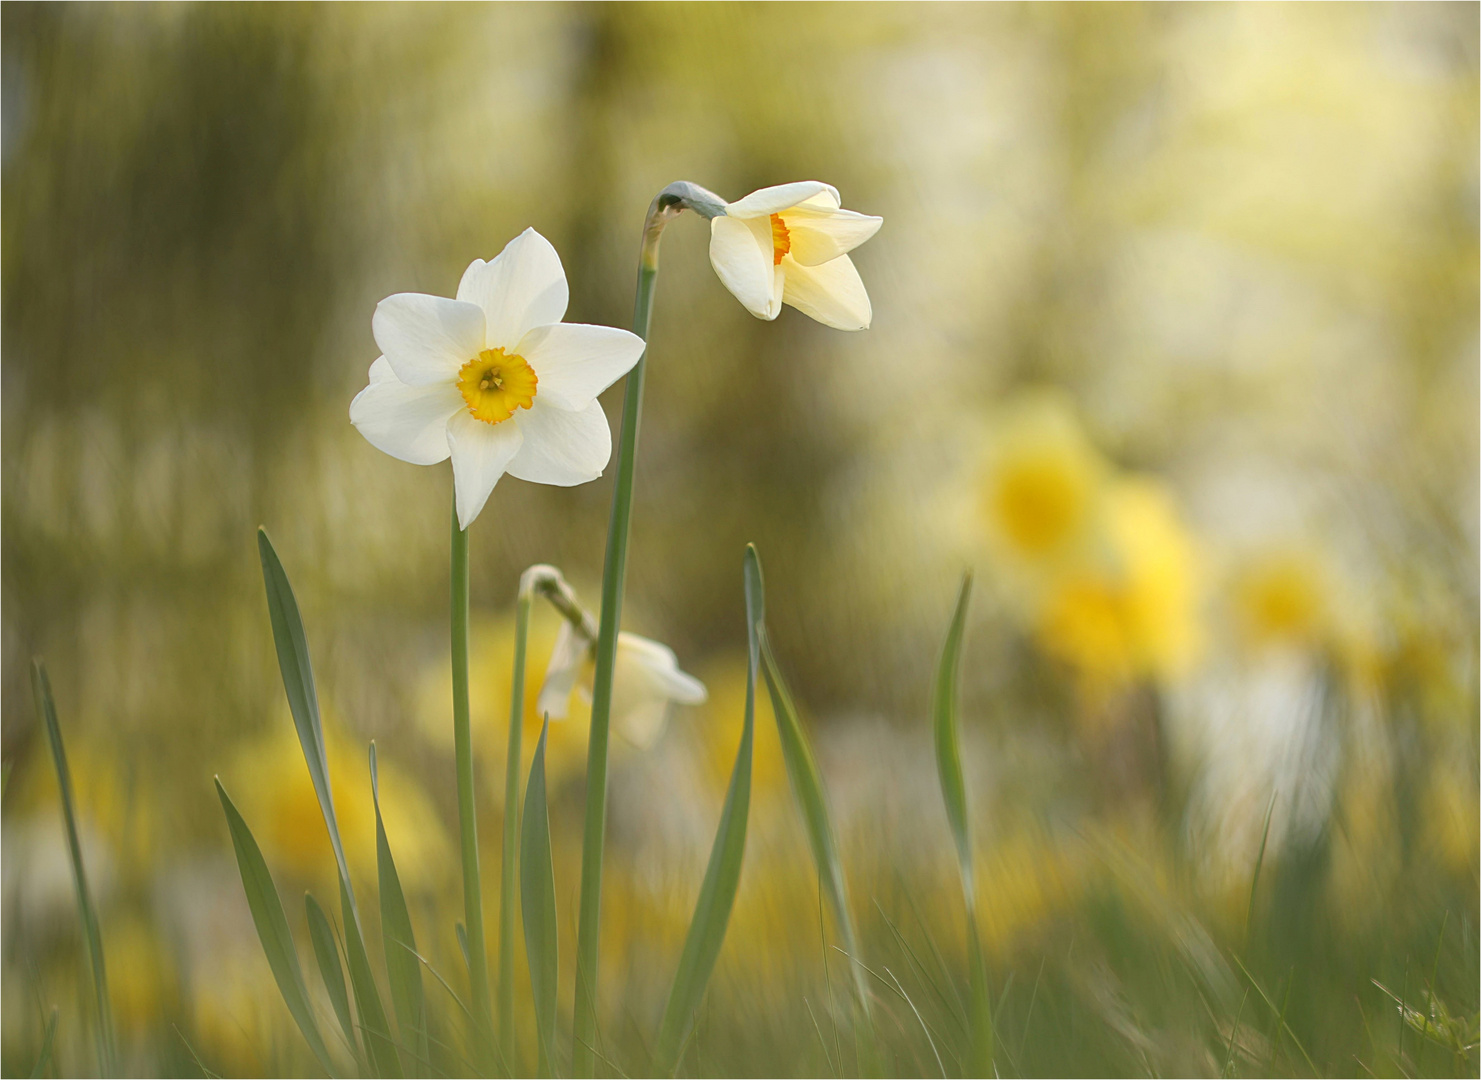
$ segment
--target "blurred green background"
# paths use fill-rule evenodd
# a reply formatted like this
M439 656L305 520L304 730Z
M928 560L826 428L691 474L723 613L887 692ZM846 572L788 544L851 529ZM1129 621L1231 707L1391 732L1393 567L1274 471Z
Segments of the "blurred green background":
M697 890L739 732L745 673L740 554L754 540L766 561L773 640L809 716L843 839L867 959L896 973L923 1017L878 983L888 1073L956 1072L952 978L965 980L959 890L927 732L930 676L962 570L978 574L963 683L966 754L1003 1074L1476 1073L1478 865L1478 94L1476 5L5 5L3 9L3 755L3 1072L28 1074L55 1004L60 1074L94 1070L82 953L50 764L30 699L28 660L46 657L72 758L126 1067L143 1075L314 1071L256 943L210 779L219 772L259 835L285 899L333 887L328 852L275 667L252 530L265 523L296 585L315 659L352 869L374 879L365 743L378 740L389 830L430 960L460 983L446 624L449 467L417 468L376 453L347 422L374 356L370 312L392 291L451 294L464 267L532 224L556 244L571 280L570 321L627 324L642 214L664 183L688 178L732 199L769 184L817 177L886 224L854 257L875 304L872 330L842 335L787 309L772 325L749 317L709 270L705 222L686 215L665 234L640 453L626 627L667 642L711 691L707 706L676 712L658 746L614 758L602 968L603 1053L639 1076ZM757 1075L831 1072L830 995L849 962L822 947L815 881L774 740L761 725L750 845L737 908L686 1072ZM473 529L474 686L487 899L496 906L502 758L516 578L529 563L555 562L595 606L611 478L568 491L504 480ZM554 732L550 766L561 922L574 923L585 739L579 715ZM531 663L531 707L556 624L544 614Z

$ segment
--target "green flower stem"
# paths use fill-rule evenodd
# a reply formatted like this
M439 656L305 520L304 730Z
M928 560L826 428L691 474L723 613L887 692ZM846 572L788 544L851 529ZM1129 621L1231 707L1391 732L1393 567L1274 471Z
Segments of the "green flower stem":
M647 353L627 375L613 498L606 549L590 723L577 954L572 1065L574 1077L593 1077L595 1064L600 909L605 823L610 708L625 577L635 463ZM680 181L664 189L652 202L644 227L632 330L647 341L658 266L658 248L664 226L686 208L709 218L724 213L724 201L697 186Z
M504 1057L512 1064L516 1062L513 1008L515 905L519 826L519 779L522 751L523 708L528 627L532 598L531 592L521 587L517 602L515 632L514 663L506 761L499 925L499 1040Z
M467 532L460 528L454 499L451 542L451 637L454 728L466 928L470 979L477 1035L486 1048L491 1045L492 1019L482 908L474 785L474 766L470 718L468 662L469 573Z

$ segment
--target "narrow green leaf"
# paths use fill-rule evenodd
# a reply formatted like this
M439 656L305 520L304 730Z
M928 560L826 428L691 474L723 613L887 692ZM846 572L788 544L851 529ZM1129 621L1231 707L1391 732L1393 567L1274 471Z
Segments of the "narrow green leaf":
M541 1076L553 1075L553 1051L556 1029L558 950L554 876L546 793L545 754L549 721L547 716L534 756L526 790L520 842L520 881L522 921L538 1036L538 1071Z
M286 694L311 778L326 824L342 884L353 906L353 895L332 799L325 745L305 632L296 599L283 566L264 529L258 528L258 544L274 640Z
M96 1038L99 1069L105 1075L117 1075L116 1048L100 930L87 881L78 832L71 779L48 675L41 660L32 660L32 684L37 714L45 729L57 777L80 920L89 955L97 1020Z
M415 1055L417 1062L430 1061L426 1004L414 933L408 908L384 828L379 802L376 748L372 741L369 752L370 770L377 831L378 876L383 944L393 1007L396 1015L401 1045Z
M257 932L276 982L290 1012L320 1064L333 1076L335 1071L312 1013L290 929L278 894L257 842L218 778L215 786L227 819L244 888Z
M973 576L968 572L963 578L954 613L937 667L932 698L932 711L935 751L941 788L958 856L963 883L970 905L973 888L972 857L969 838L966 797L960 751L957 689L960 659Z
M973 580L970 571L964 575L935 676L931 706L935 750L939 778L948 820L958 857L967 921L970 994L969 1021L972 1048L967 1070L974 1075L988 1075L992 1070L994 1036L991 1004L977 926L974 869L960 745L959 714L959 676L961 655Z
M30 1074L32 1078L42 1077L50 1063L54 1048L54 1043L59 1014L57 1008L53 1007L45 1027L43 1043L36 1062Z
M455 935L462 955L465 961L465 966L471 966L471 955L467 939L465 927L460 921L455 924Z
M342 918L344 922L348 967L362 1035L373 1073L382 1077L398 1078L403 1075L400 1060L390 1033L390 1026L378 992L350 897L342 881L340 887Z
M655 1055L655 1071L670 1076L680 1060L723 942L739 884L747 833L753 757L755 698L759 664L759 636L764 618L764 578L755 545L746 545L743 574L747 615L748 677L741 740L703 883L662 1019Z
M763 669L772 703L784 759L794 794L799 804L823 888L844 941L843 951L854 960L859 960L858 939L848 901L846 885L822 777L793 698L779 668L764 626L757 627ZM871 1014L869 993L859 965L851 965L858 1004L866 1016Z
M305 893L306 914L311 939L322 981L351 1052L358 1057L358 1041L355 1036L352 1015L338 947L332 927L326 914L312 895Z

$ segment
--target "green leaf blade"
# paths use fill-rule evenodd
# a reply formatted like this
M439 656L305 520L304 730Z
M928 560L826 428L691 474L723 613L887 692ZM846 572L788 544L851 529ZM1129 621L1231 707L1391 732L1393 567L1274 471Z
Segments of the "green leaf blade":
M113 1026L100 927L88 884L77 825L71 778L48 674L41 660L33 660L31 675L36 711L44 726L57 778L80 921L88 951L97 1019L97 1052L100 1071L106 1075L117 1074L116 1042Z
M370 748L370 771L377 832L377 862L383 944L393 1007L396 1015L401 1044L424 1067L430 1062L428 1022L424 989L414 933L404 893L385 832L379 801L376 750L373 742Z
M957 690L961 652L972 584L970 571L963 578L953 616L936 670L931 707L936 759L940 784L966 890L970 896L973 885L972 858L969 839L966 797L960 746Z
M970 998L968 1019L971 1039L969 1071L977 1076L991 1073L994 1048L994 1031L985 965L978 934L975 893L975 875L970 837L968 810L960 744L959 701L960 662L973 581L970 571L964 575L935 674L931 706L934 746L941 789L958 859L967 919Z
M549 721L547 717L535 752L525 795L521 832L519 876L523 930L538 1034L539 1075L553 1075L553 1051L556 1034L558 947L554 876L546 789L545 754Z
M335 1071L312 1012L291 933L279 896L257 842L218 778L214 782L228 823L242 881L258 936L283 999L313 1053L323 1067L333 1076Z
M725 937L743 863L748 821L753 758L755 697L760 659L759 637L764 616L764 582L759 557L753 545L747 545L743 569L748 625L748 677L742 736L707 869L660 1026L654 1069L664 1075L672 1074L681 1057Z
M332 799L325 744L305 632L299 608L286 572L265 530L259 527L257 538L275 646L285 690L304 756L329 834L341 881L353 904L353 893Z
M823 889L844 941L844 950L851 958L859 959L858 939L849 904L846 883L822 776L794 699L777 662L763 625L758 632L763 671L772 703L787 772L802 815ZM869 992L858 963L851 966L859 1006L867 1017L871 1012Z
M355 910L345 884L340 882L341 910L345 933L348 967L363 1040L372 1070L377 1076L399 1078L403 1074L388 1020L377 989Z
M339 950L330 921L320 905L311 894L305 893L306 914L312 944L323 984L350 1050L357 1056L359 1052Z

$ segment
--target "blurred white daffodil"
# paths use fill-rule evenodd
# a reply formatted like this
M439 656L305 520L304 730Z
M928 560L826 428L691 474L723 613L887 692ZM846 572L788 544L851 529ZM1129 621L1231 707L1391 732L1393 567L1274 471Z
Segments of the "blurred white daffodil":
M776 319L784 303L833 328L857 331L869 327L873 312L866 289L847 253L876 234L883 219L842 209L837 189L822 182L806 181L764 188L724 207L724 212L711 218L710 261L724 284L754 316L767 320Z
M612 327L562 323L569 291L559 256L545 237L528 228L489 263L476 258L463 274L455 299L416 293L397 293L379 302L371 326L382 355L369 369L369 385L352 400L349 418L376 448L412 464L431 465L452 457L459 525L465 530L477 516L504 472L526 481L569 487L600 477L611 455L611 433L597 395L635 366L645 347L641 337Z
M613 727L622 738L640 750L652 746L664 729L671 704L702 705L708 698L704 684L679 668L675 652L661 643L623 631L618 636L611 714ZM592 641L569 622L562 623L538 700L537 711L555 720L567 717L571 695L581 677L580 693L589 700L593 670L590 660Z

